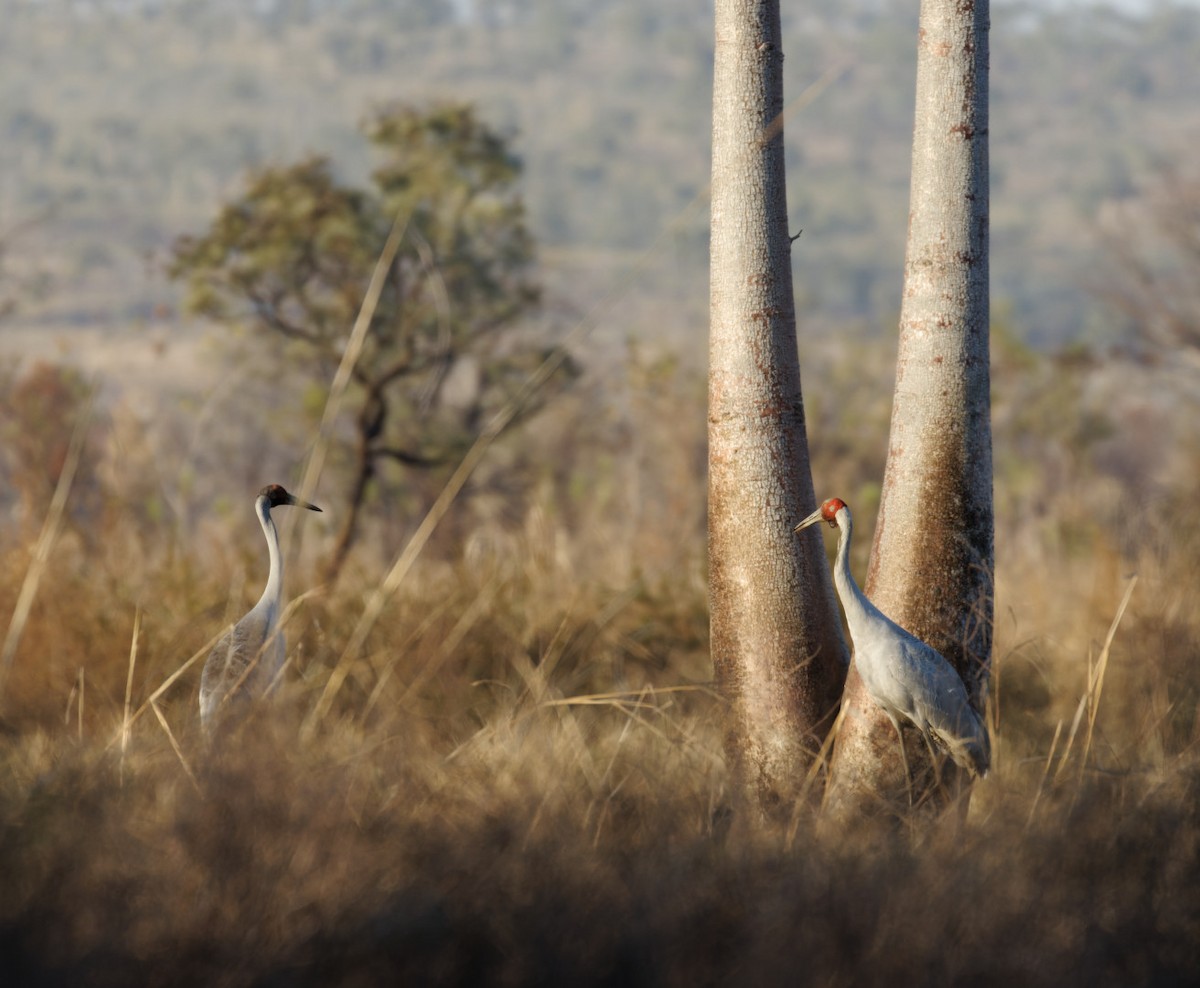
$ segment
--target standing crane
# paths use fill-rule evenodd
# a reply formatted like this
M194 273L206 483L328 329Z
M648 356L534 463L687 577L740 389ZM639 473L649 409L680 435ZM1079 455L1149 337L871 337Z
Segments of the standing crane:
M278 626L283 590L283 563L278 534L270 510L287 504L321 512L320 508L299 499L276 483L262 488L255 500L255 510L267 541L269 556L269 572L266 586L258 602L214 647L205 663L201 678L199 701L202 724L207 728L213 724L220 709L235 699L244 700L266 694L285 662L285 641L282 629Z
M823 520L840 532L833 577L845 612L854 648L854 661L870 696L889 718L898 736L907 779L911 783L899 718L903 717L916 726L928 745L931 738L946 749L955 762L975 776L985 776L990 766L990 743L986 727L978 712L970 705L966 685L950 663L936 650L889 619L861 592L849 568L849 549L854 525L849 507L840 498L830 498L795 528L796 533Z

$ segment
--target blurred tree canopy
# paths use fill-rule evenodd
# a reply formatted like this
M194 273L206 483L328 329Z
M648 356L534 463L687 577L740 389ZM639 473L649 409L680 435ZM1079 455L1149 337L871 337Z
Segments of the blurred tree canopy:
M1193 167L1189 170L1171 168L1141 198L1115 204L1102 216L1107 262L1095 282L1096 291L1125 313L1136 333L1144 340L1170 350L1183 347L1195 353L1200 350L1200 173Z
M371 189L341 185L328 158L318 157L252 172L243 196L223 207L205 233L176 240L169 272L186 283L188 309L218 320L240 323L258 333L292 343L319 384L328 382L337 366L389 229L398 221L405 231L352 375L355 438L347 512L330 565L336 575L356 537L360 511L387 461L412 468L433 468L456 459L478 431L482 417L501 406L543 352L516 336L515 321L539 302L539 288L533 278L534 245L517 188L520 164L504 137L485 124L468 104L448 104L426 109L394 104L374 113L363 129L385 159L373 174Z

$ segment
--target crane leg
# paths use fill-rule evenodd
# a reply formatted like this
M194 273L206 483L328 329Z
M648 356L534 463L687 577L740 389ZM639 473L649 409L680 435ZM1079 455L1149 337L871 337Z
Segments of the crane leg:
M928 751L932 768L934 773L936 786L940 789L942 786L942 782L940 766L940 760L929 736L922 730L922 736Z
M909 798L910 808L913 804L913 792L912 779L907 760L907 756L903 737L900 725L897 718L888 711L884 710L886 714L894 727L898 741L905 773L905 780Z

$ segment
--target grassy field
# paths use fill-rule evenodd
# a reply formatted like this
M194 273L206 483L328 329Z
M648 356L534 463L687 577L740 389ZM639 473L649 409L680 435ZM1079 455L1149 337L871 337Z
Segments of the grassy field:
M1008 351L998 339L996 360L997 542L993 773L975 789L968 812L913 829L868 821L831 827L816 804L797 807L789 828L745 838L728 832L719 699L711 689L703 563L703 408L697 382L644 363L628 370L632 398L611 430L584 385L537 425L542 471L520 465L527 434L496 450L497 469L524 471L518 497L481 482L453 510L355 653L345 651L392 557L364 551L334 587L313 586L327 531L311 527L289 557L291 593L304 595L288 621L290 663L282 690L236 732L212 744L198 730L195 654L257 595L265 564L249 501L181 528L162 518L128 478L140 446L119 415L97 421L43 569L38 561L46 499L18 500L0 558L0 601L20 627L0 717L0 968L4 984L363 985L385 983L524 984L1167 984L1188 982L1200 968L1200 781L1195 563L1200 542L1194 430L1170 368ZM887 354L845 347L814 355L809 416L819 493L846 496L864 518L854 566L865 565L887 412ZM857 388L876 399L836 407L819 396ZM17 605L32 576L39 579L25 620ZM39 487L10 466L10 484Z

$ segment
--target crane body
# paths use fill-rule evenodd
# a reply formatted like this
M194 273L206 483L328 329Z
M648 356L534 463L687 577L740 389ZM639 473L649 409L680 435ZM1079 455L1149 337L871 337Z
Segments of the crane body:
M255 510L268 545L269 569L267 583L259 600L212 649L203 667L199 697L201 720L204 727L210 727L221 709L235 700L239 702L264 695L274 682L285 662L286 648L284 635L278 624L282 604L283 582L283 562L277 529L271 516L271 508L286 505L293 505L320 512L321 509L290 494L281 485L273 484L261 489L255 500Z
M849 550L854 525L850 510L843 500L832 497L796 527L796 533L822 520L839 530L839 542L833 574L854 646L854 662L869 695L891 720L904 751L900 725L901 716L916 726L928 743L931 738L942 746L955 762L975 776L985 776L990 766L990 742L984 720L971 705L965 683L945 657L882 613L859 588L849 568Z

